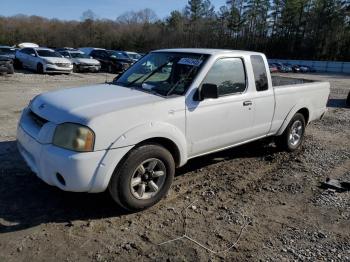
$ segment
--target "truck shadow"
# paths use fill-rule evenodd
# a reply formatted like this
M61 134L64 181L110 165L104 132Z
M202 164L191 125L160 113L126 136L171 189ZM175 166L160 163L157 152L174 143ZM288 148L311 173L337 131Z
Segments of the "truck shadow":
M31 172L22 159L17 149L15 141L0 142L0 233L13 232L33 227L45 223L67 223L68 227L74 220L83 220L113 217L127 215L128 213L117 206L109 196L107 192L99 194L77 193L65 192L46 184L39 179ZM185 175L189 172L225 160L237 158L245 158L261 156L263 157L277 151L272 147L262 146L262 142L256 142L251 144L209 155L192 160L182 168L177 170L177 176Z

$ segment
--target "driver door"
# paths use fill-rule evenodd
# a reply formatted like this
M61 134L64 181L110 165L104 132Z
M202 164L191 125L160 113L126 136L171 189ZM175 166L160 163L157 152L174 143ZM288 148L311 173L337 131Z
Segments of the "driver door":
M243 58L221 58L216 61L201 84L215 84L218 88L218 98L214 99L207 99L200 101L196 101L195 96L186 100L186 114L187 140L190 141L190 157L196 156L228 147L245 141L251 138L250 131L253 124L253 104L249 97L251 94L247 93L248 85L244 62Z

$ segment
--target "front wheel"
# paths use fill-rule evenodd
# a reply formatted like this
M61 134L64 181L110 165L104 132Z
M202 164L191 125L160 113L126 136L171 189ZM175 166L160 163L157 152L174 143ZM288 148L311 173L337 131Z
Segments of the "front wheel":
M350 91L347 97L346 103L349 108L350 106Z
M297 150L301 145L302 144L305 132L305 125L306 127L305 119L303 115L297 112L291 120L283 134L280 136L276 137L276 143L279 148L290 152Z
M10 74L14 74L14 66L15 65L11 64L8 66L8 72L6 73Z
M42 64L40 63L38 64L37 65L37 73L42 74L44 73L44 69Z
M114 71L114 68L112 64L109 64L107 68L107 72L110 73L114 73L115 69Z
M175 170L175 165L174 160L170 152L162 146L155 144L145 144L131 151L115 171L111 179L109 186L109 191L113 199L122 207L131 211L137 211L145 209L154 205L162 199L167 193L173 181Z
M79 73L79 69L77 65L75 64L73 64L73 72L75 73Z

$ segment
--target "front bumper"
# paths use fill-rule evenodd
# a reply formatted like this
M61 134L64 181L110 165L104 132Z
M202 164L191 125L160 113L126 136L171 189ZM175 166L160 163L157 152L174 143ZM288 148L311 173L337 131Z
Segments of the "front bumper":
M73 69L73 65L71 65L67 67L61 67L54 64L46 64L44 67L44 71L48 73L71 73Z
M96 72L100 71L101 67L100 65L88 65L81 64L77 65L77 66L80 72L81 71Z
M129 151L131 147L124 147L124 148L83 153L74 152L57 147L51 144L41 144L31 136L19 125L17 131L17 141L19 152L33 172L41 179L48 184L55 186L65 191L82 192L102 192L106 189L116 166L125 154ZM59 176L65 179L63 183Z

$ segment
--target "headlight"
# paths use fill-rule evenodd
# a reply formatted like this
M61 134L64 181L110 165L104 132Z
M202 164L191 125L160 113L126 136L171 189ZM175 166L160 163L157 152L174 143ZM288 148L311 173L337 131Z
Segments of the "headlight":
M63 123L56 127L53 139L53 144L59 147L79 152L89 152L93 151L95 138L94 132L89 128L85 126L79 124L69 123Z

